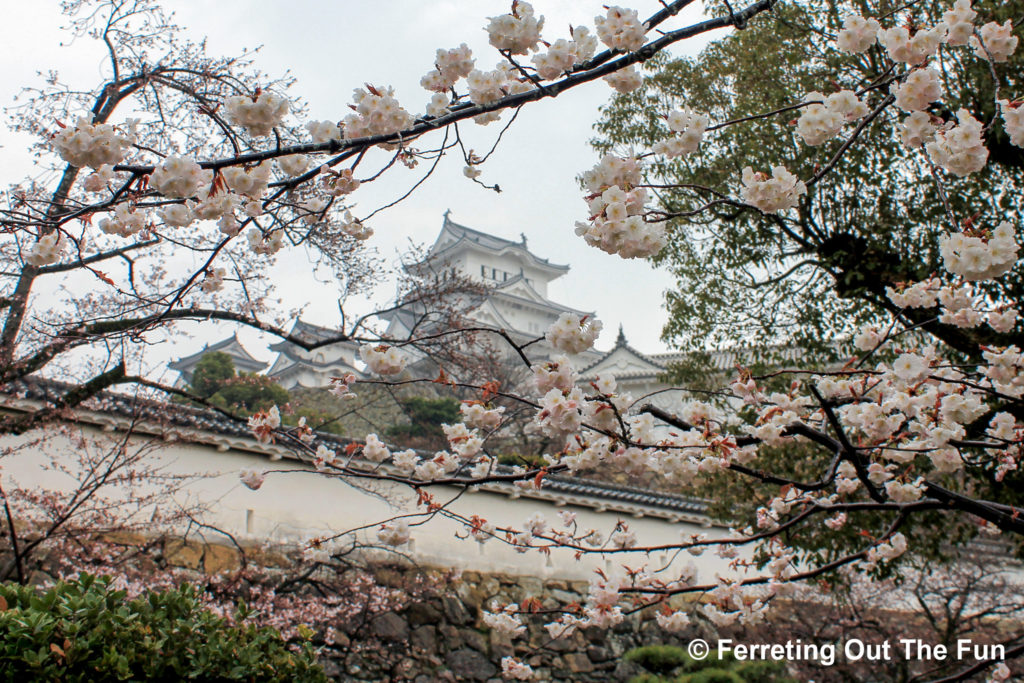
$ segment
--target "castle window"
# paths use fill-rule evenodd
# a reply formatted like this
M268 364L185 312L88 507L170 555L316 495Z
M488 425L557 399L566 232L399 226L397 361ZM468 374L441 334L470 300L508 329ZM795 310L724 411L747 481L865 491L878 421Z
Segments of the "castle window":
M487 272L486 266L481 265L481 277L486 278L487 276Z

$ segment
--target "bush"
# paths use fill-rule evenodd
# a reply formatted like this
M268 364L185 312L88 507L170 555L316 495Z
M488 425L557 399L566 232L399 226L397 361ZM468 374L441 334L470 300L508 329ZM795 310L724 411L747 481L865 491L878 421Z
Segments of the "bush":
M676 679L677 683L747 683L745 679L741 677L734 671L720 668L713 667L704 669L695 673L685 675Z
M745 683L796 683L796 679L786 676L786 664L782 661L743 661L731 668Z
M638 665L650 672L663 675L669 674L676 669L687 664L691 661L684 649L678 647L663 645L649 645L632 649L625 654L625 660Z
M633 677L629 683L795 683L795 680L786 676L786 666L784 662L770 661L736 661L732 652L726 652L723 657L716 649L703 659L693 659L684 648L665 645L650 645L636 648L625 653L625 660L636 664L650 672Z
M76 581L60 583L42 593L32 587L10 584L0 584L0 679L34 681L198 680L211 681L327 681L324 672L315 664L312 650L307 645L299 652L291 651L274 628L246 625L244 607L239 608L236 625L206 609L199 601L194 587L186 585L176 590L153 592L129 601L124 592L112 589L109 578L82 574Z

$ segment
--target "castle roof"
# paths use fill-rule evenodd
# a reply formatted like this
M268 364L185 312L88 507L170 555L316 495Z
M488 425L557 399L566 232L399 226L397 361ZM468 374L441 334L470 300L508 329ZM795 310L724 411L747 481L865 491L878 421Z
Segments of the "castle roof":
M299 338L308 343L316 343L338 338L344 334L342 330L320 326L298 319L290 331L290 335ZM302 348L287 340L281 340L269 346L271 350L294 357ZM352 345L356 343L347 340L334 343Z
M568 265L554 264L530 251L527 247L525 235L517 242L479 231L457 223L450 219L450 212L445 211L444 217L441 231L423 261L410 267L442 262L461 249L474 249L495 254L514 253L530 266L547 274L550 280L558 277L570 270Z
M178 441L213 445L222 450L267 454L273 458L297 459L296 455L280 445L259 443L253 436L243 417L235 419L222 412L188 405L174 404L124 393L102 392L75 409L73 419L80 424L89 424L106 429L129 429L138 434L154 434ZM483 490L518 498L535 498L561 504L581 505L605 511L678 520L685 519L710 523L706 515L706 502L698 498L593 480L564 474L550 474L542 478L540 489L520 489L507 482L499 481L482 485ZM37 410L40 405L54 405L75 385L49 380L31 378L8 383L0 394L0 408L16 411ZM318 431L317 440L340 452L354 440ZM513 469L505 465L497 465L495 474L510 475Z
M196 364L207 354L217 352L223 352L231 356L237 371L254 372L265 367L266 363L255 358L242 346L235 332L232 336L210 345L205 345L201 351L169 363L170 368L179 372L187 379L189 379Z
M618 379L645 378L654 378L666 371L666 364L656 356L645 354L632 347L627 340L622 326L620 325L616 342L613 348L603 354L591 364L580 371L580 377L589 378L604 374L612 374Z

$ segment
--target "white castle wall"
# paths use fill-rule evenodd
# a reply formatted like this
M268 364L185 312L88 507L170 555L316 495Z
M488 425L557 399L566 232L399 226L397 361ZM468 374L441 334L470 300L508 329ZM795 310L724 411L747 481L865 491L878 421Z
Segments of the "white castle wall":
M296 543L358 529L352 536L362 541L375 542L379 522L404 514L422 513L424 508L416 508L416 495L406 487L394 483L326 477L297 462L286 460L271 461L255 442L204 434L208 444L164 442L149 456L170 474L200 475L175 497L182 506L197 503L207 508L201 520L245 540ZM401 549L422 563L488 572L500 572L560 579L590 579L595 569L614 570L625 564L658 568L670 559L666 553L643 555L585 555L577 561L572 551L557 549L547 556L537 552L520 553L494 539L483 545L457 537L465 535L465 526L439 515L427 521L421 516L406 520L415 525L412 544ZM600 501L538 500L482 490L461 491L453 487L428 488L439 503L458 498L448 509L466 515L478 514L499 526L521 526L524 520L538 510L553 524L559 524L558 509L575 510L580 528L597 528L608 537L619 520L625 521L643 543L655 546L678 543L682 534L708 533L711 537L724 535L726 530L705 526L700 519L679 522L653 515L665 513L634 506L632 511L614 509L622 503L610 503L602 509ZM44 471L43 464L52 456L69 461L78 444L67 435L57 434L36 445L33 434L0 438L0 448L13 448L0 462L5 486L39 487L67 491L76 485L67 475ZM694 559L702 579L712 580L717 572L730 573L726 562L710 551L698 558L680 557L682 564ZM253 492L240 483L238 474L241 469L270 470L262 489ZM97 447L122 438L121 434L83 426L80 433ZM130 438L132 448L153 439L141 436Z

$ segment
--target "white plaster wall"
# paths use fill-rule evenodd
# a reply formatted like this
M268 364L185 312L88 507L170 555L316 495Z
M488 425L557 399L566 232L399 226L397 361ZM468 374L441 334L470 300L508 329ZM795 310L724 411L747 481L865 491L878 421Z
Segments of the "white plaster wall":
M207 509L203 521L228 531L240 539L299 542L357 529L355 537L375 543L377 526L382 520L424 511L415 507L416 497L408 488L390 483L326 477L288 459L273 462L265 455L232 449L222 452L211 446L173 442L164 444L152 456L170 473L206 475L191 483L179 502L201 502ZM537 552L520 553L494 539L483 545L471 540L460 540L456 535L466 535L462 524L437 516L414 528L413 542L403 550L427 564L555 578L590 579L595 569L614 570L624 565L660 568L670 557L664 553L642 554L585 555L577 561L572 551L556 548L549 557ZM479 514L498 526L521 526L524 520L538 510L553 524L559 524L558 509L574 509L581 529L598 528L607 538L619 520L625 521L644 545L677 544L682 534L707 533L713 537L726 532L687 522L674 523L657 517L636 517L623 513L508 496L500 493L468 491L450 505L450 509L465 515ZM0 458L0 468L5 484L65 489L74 484L69 478L45 472L39 467L46 452L64 457L76 446L65 436L56 436L43 444ZM696 562L701 580L712 580L717 572L730 573L726 562L710 551L695 559L684 553L678 563ZM240 483L237 472L243 469L271 470L260 490L253 492ZM450 486L428 489L440 503L455 499L460 491ZM0 438L0 447L28 443L33 436ZM106 440L113 436L91 428L83 430L90 439ZM425 520L422 516L407 519L412 525Z
M485 282L493 283L496 281L489 278L491 268L509 273L509 279L517 276L522 268L525 277L529 279L533 288L543 297L547 297L547 288L549 275L533 267L515 251L511 250L501 254L486 254L474 252L466 252L448 260L453 264L457 263L470 276L481 280L481 266L486 266L488 270L488 278L482 278ZM497 282L503 282L503 276L499 274Z

